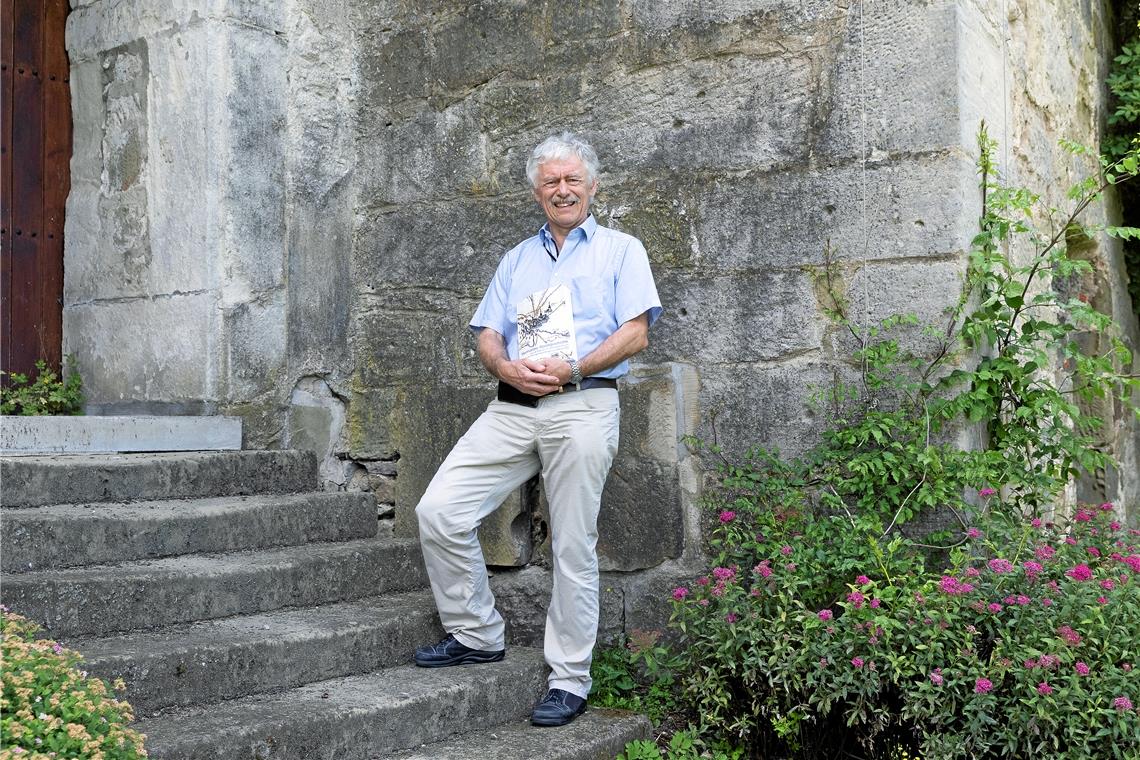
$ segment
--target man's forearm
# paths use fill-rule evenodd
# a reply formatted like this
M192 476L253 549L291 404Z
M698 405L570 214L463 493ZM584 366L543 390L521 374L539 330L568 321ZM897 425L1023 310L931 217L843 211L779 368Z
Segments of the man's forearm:
M587 377L604 371L637 354L648 346L648 313L644 313L624 323L597 348L581 360L579 365L582 376Z

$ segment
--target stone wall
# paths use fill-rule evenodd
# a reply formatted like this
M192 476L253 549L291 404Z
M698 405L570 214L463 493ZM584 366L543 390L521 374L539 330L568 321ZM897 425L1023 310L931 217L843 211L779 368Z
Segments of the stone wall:
M874 0L599 0L579 4L389 0L177 0L158 9L144 0L80 1L68 21L77 132L67 236L65 350L77 354L96 410L222 410L245 417L247 447L305 446L325 456L322 475L329 487L371 489L404 535L415 531L411 511L443 455L492 395L466 325L502 253L543 222L522 176L527 153L549 132L570 127L592 139L603 161L598 220L641 237L649 251L666 311L623 389L622 448L605 493L599 548L606 573L608 631L660 617L660 591L700 560L700 465L678 439L692 433L736 449L757 443L802 451L828 417L811 399L839 378L851 378L850 345L826 318L815 278L829 244L856 317L870 320L903 310L934 320L956 298L978 211L973 139L981 117L1000 126L1013 166L1027 181L1050 180L1078 169L1056 149L1056 137L1093 141L1103 113L1106 12L1094 1L1076 10L1058 0ZM517 493L483 530L489 563L499 566L543 564L547 552L542 492L533 484ZM1118 316L1126 316L1118 252L1098 240L1099 293ZM537 600L544 575L525 570L496 576L503 599ZM1135 428L1114 427L1117 449L1136 455Z

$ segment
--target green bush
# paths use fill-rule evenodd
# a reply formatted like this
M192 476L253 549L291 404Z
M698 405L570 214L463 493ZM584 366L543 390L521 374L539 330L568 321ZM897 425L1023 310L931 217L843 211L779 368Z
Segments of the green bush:
M917 320L899 315L867 328L851 321L831 260L817 273L836 319L857 343L858 384L820 392L835 421L817 446L794 461L760 449L721 464L717 486L710 490L712 571L691 586L674 590L674 626L682 635L682 695L694 722L694 744L703 748L741 746L754 757L1007 757L1126 758L1140 756L1140 725L1137 721L1140 612L1140 542L1105 510L1080 510L1072 526L1040 523L1075 474L1095 472L1112 461L1097 445L1102 404L1137 415L1133 359L1110 318L1092 308L1080 285L1093 268L1080 254L1099 233L1136 240L1140 229L1084 226L1078 219L1106 188L1137 176L1140 157L1135 146L1119 160L1099 159L1098 172L1070 190L1071 211L1043 208L1036 193L1000 184L984 126L979 138L983 209L962 295L943 325L926 327L916 342ZM948 441L965 426L978 432L985 446L964 452ZM1098 160L1080 145L1064 145L1080 160Z
M126 726L134 718L129 704L112 698L106 684L80 670L81 656L50 640L36 639L39 626L1 607L0 631L3 666L0 705L0 760L26 758L33 760L52 758L103 760L135 760L146 756L142 735ZM114 688L125 688L120 680Z
M46 415L82 415L84 399L81 376L75 370L73 358L68 357L67 363L68 375L64 381L42 360L36 362L37 376L31 383L26 375L19 373L10 373L10 386L0 389L0 414L7 415L39 416Z
M914 543L898 535L885 542L856 528L845 516L771 510L760 500L737 497L732 510L723 510L713 536L721 549L715 567L692 586L674 590L674 623L685 635L684 693L694 706L700 736L742 744L757 757L893 757L905 752L933 759L1002 757L1135 758L1140 752L1140 641L1140 531L1124 529L1113 517L1110 506L1079 511L1071 525L1057 526L1015 518L996 510L977 520L944 568L929 561Z

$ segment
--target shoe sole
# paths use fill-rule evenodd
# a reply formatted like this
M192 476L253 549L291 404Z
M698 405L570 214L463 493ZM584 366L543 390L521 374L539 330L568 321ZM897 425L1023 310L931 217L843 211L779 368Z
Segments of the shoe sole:
M497 662L503 660L505 656L505 651L493 652L487 652L473 651L457 657L445 660L437 661L422 661L418 659L414 660L416 666L427 668L437 668L468 664L480 664Z

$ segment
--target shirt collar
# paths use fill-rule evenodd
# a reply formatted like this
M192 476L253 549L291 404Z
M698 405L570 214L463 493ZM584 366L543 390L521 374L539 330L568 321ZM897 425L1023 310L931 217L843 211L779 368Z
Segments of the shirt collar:
M587 242L591 241L594 234L598 226L597 222L592 212L584 222L569 233L571 236L577 230L581 230ZM541 228L539 232L540 238L544 243L548 242L553 244L553 238L549 230L549 223L545 223Z

